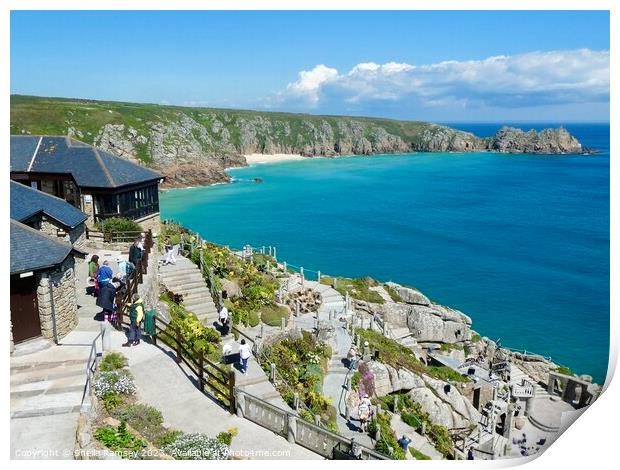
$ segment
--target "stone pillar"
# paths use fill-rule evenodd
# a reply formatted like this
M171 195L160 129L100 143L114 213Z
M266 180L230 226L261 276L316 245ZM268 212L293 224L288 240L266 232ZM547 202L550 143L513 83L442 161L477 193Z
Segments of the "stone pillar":
M264 340L264 327L265 327L264 323L261 323L260 332L260 336L261 340Z
M270 366L270 381L273 383L275 383L276 371L276 365L273 363L271 363Z
M285 262L287 261L283 262L283 267L285 273L287 270L287 262Z
M277 262L277 250L275 246L273 248L273 257Z
M286 320L283 316L281 319L281 329L282 331L285 330L286 322Z
M321 424L321 419L320 415L315 415L314 418L314 424L318 426L322 425Z
M235 402L236 402L236 415L242 418L244 417L245 400L245 396L243 392L237 390Z
M287 441L292 444L295 443L296 439L296 417L292 414L287 414Z
M372 330L373 330L374 326L374 316L371 316L369 324L369 329Z
M268 248L268 254L271 258L272 254L272 248L270 245Z
M515 404L510 403L507 408L506 417L503 432L503 436L510 440L514 418Z
M300 304L299 300L296 300L295 305L295 315L298 316L300 315Z
M524 414L526 417L530 415L533 410L534 403L536 394L536 387L531 387L533 388L532 392L532 396L526 399Z
M298 411L299 409L299 394L298 392L294 392L293 397L293 407L295 411Z
M317 273L317 280L319 284L321 281L321 273L319 270Z

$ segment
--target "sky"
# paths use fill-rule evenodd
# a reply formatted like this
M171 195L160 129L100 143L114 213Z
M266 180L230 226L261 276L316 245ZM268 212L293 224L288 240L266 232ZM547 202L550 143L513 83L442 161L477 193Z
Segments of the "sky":
M531 121L609 121L609 12L143 12L59 12L13 11L11 15L11 94L21 94L182 105L300 112L318 114L346 114L443 121Z

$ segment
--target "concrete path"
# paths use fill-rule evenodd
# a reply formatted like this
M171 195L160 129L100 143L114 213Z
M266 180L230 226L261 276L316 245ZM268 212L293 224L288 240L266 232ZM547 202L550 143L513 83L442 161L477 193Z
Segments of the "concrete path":
M86 369L93 339L99 334L101 322L95 318L102 309L95 305L95 299L85 293L88 263L93 251L85 260L76 262L76 293L78 308L78 326L56 345L51 341L40 339L18 346L10 359L10 394L11 458L72 459L77 423L86 383ZM109 250L99 250L100 261L108 260L111 268L116 272L117 268L116 258L121 252ZM99 352L102 345L98 342Z
M139 346L127 348L120 347L125 338L121 332L113 332L113 349L121 352L129 359L129 365L139 391L139 400L156 408L162 412L166 425L188 432L201 432L214 437L219 433L234 427L240 432L233 440L232 449L235 456L253 459L321 459L318 455L295 444L290 444L287 440L248 420L232 415L218 403L201 393L194 384L192 379L181 366L177 365L171 354L164 348L152 345L144 341Z
M183 296L183 306L189 311L195 313L205 326L214 328L221 332L217 310L209 289L197 265L182 255L178 255L174 265L159 266L160 279L163 285L172 292ZM235 384L246 392L284 409L291 410L288 406L253 356L248 360L248 369L246 374L241 373L240 364L235 364L233 368L235 372ZM233 334L229 333L222 338L222 346L227 345L231 346L233 353L237 353L241 338L235 342ZM247 332L240 326L240 330L252 337L254 332Z

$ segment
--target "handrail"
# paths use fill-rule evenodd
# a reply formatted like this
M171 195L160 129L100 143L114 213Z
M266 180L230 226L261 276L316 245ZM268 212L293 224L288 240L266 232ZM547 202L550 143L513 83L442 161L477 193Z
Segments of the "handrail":
M88 359L86 365L86 381L81 401L81 407L83 407L86 398L90 393L92 385L92 378L98 364L98 358L99 354L97 351L96 341L101 337L103 342L103 337L104 331L102 331L92 340ZM102 345L102 352L103 350L103 344Z
M289 411L281 408L241 389L235 386L234 391L235 395L240 394L249 398L253 401L260 403L260 405L277 413L283 414L295 420L299 419L303 421L303 424L311 428L316 428L316 432L326 435L332 439L346 446L350 446L355 445L361 454L365 454L380 460L389 460L389 458L362 444L353 441L355 439L349 439L333 432L325 428L321 427L309 422ZM295 435L295 442L311 450L315 450L310 447L306 447L303 442L297 442L297 435ZM268 429L270 429L262 423L258 422L256 423ZM243 409L242 413L245 417L245 412Z

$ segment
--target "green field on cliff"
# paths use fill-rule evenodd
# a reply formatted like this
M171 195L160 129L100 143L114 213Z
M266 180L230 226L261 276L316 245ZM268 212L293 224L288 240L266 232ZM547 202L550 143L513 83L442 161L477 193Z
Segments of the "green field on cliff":
M242 148L241 123L249 121L262 123L264 127L258 127L257 136L261 139L261 130L268 129L264 134L274 135L280 144L296 148L306 144L314 144L317 140L316 130L328 124L335 138L339 138L342 131L342 125L353 121L360 126L363 136L372 142L378 128L407 142L415 142L422 131L429 127L429 123L413 121L401 121L377 118L338 116L328 116L243 110L189 107L90 100L81 99L38 97L12 94L10 108L10 134L28 133L33 134L66 135L71 131L77 139L92 145L103 127L108 124L121 124L132 127L140 134L151 134L149 127L152 123L177 123L184 114L210 131L215 125L227 130L226 142L237 148ZM137 148L138 156L145 161L149 160L146 144L143 148ZM216 139L220 132L209 132L210 138ZM213 143L204 143L208 147L213 147Z

